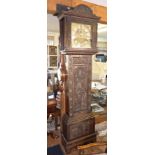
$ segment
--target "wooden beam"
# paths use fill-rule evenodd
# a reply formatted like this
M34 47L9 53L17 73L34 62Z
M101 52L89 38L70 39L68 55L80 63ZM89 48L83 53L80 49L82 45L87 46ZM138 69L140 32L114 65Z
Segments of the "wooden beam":
M92 3L86 2L82 0L48 0L47 3L47 12L53 14L56 12L56 4L61 4L69 6L74 7L80 4L84 4L91 8L92 9L94 14L97 16L101 17L100 22L103 23L107 23L107 7L100 6Z

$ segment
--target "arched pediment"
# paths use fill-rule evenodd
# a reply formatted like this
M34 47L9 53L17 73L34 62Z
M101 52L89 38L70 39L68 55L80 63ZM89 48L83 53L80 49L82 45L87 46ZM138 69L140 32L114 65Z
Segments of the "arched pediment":
M93 13L92 9L87 6L83 4L81 4L68 11L65 11L65 15L67 12L67 14L71 14L76 16L80 16L92 18L99 18L94 14Z
M57 7L57 12L54 14L58 16L64 14L64 15L77 16L89 18L98 19L100 18L94 14L93 15L93 10L89 7L83 4L81 4L73 8L74 7L63 6L65 5L58 4Z

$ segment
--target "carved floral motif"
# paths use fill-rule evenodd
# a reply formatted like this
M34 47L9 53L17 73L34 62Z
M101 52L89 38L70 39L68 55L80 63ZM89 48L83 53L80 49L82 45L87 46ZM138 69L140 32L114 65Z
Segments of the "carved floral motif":
M94 124L93 120L89 119L91 120L84 121L83 123L77 124L70 126L70 130L71 134L70 139L74 139L80 137L84 135L87 135L93 132L93 128L90 127L93 125L93 122Z
M74 106L74 111L77 112L81 110L86 110L87 106L87 90L88 86L87 82L88 74L87 70L88 70L86 66L75 66L74 69L74 104L73 102Z

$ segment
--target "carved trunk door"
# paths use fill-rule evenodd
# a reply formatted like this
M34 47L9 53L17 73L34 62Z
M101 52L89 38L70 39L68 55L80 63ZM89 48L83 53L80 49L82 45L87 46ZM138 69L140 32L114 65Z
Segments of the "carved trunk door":
M91 87L91 56L79 55L75 55L73 56L68 56L69 63L68 74L68 82L69 86L68 87L69 91L68 95L69 101L69 110L68 112L71 116L79 112L88 112L90 111L91 93L90 95Z

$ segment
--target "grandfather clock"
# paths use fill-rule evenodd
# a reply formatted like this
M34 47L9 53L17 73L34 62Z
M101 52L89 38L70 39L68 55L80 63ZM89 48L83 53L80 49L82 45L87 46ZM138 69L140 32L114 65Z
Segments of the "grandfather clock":
M95 120L91 112L91 91L92 69L92 55L97 52L96 43L97 45L97 25L99 17L95 16L90 8L84 5L79 5L74 8L58 5L57 8L57 15L59 19L60 23L60 52L61 57L60 66L62 86L61 105L62 103L61 110L61 136L62 144L64 145L66 152L70 152L71 149L84 144L96 141L95 124Z

